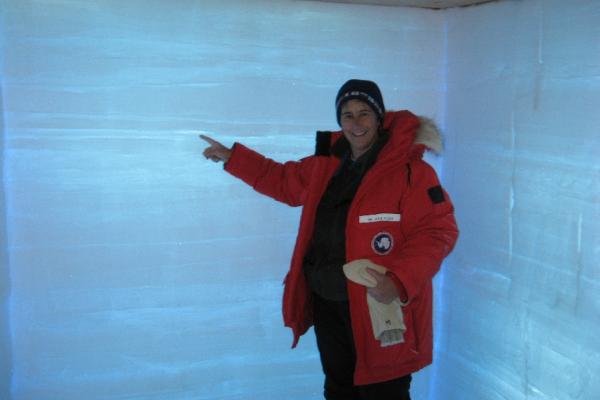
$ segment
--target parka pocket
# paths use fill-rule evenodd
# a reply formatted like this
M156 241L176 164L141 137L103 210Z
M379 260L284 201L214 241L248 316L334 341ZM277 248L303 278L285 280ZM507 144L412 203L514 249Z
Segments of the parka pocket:
M417 343L412 311L410 310L410 306L403 307L403 316L406 329L403 342L383 347L379 341L374 336L372 329L366 329L369 333L364 342L356 344L361 348L360 354L360 358L363 359L365 364L375 369L388 369L391 365L396 365L400 362L408 364L421 357L419 347Z

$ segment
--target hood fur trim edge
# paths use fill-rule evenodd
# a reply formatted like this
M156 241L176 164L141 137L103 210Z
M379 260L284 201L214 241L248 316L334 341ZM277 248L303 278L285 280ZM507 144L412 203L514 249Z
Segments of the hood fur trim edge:
M429 118L422 116L418 116L420 124L415 137L414 144L422 144L437 154L441 154L443 147L442 140L440 131L433 120Z

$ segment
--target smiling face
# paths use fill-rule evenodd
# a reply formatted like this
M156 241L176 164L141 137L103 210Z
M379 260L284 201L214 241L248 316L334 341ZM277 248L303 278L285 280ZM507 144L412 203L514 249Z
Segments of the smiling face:
M350 143L353 159L357 159L363 154L370 149L378 137L379 123L377 116L371 107L361 100L353 99L343 104L341 108L340 118L340 122L344 136Z

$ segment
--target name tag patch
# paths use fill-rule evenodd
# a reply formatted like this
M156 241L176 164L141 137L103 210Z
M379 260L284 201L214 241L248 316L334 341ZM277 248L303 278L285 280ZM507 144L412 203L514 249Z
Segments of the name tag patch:
M401 218L401 214L389 213L379 213L381 214L363 215L359 216L359 223L364 223L385 222L399 222Z

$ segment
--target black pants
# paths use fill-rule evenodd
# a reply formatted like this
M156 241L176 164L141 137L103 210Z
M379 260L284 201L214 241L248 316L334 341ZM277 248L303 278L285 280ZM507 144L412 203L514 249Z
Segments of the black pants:
M358 386L353 385L353 378L356 356L350 320L350 315L348 302L340 301L331 301L324 299L313 293L314 299L314 327L323 370L325 375L324 394L326 400L410 400L409 390L411 379L410 375L384 382Z

